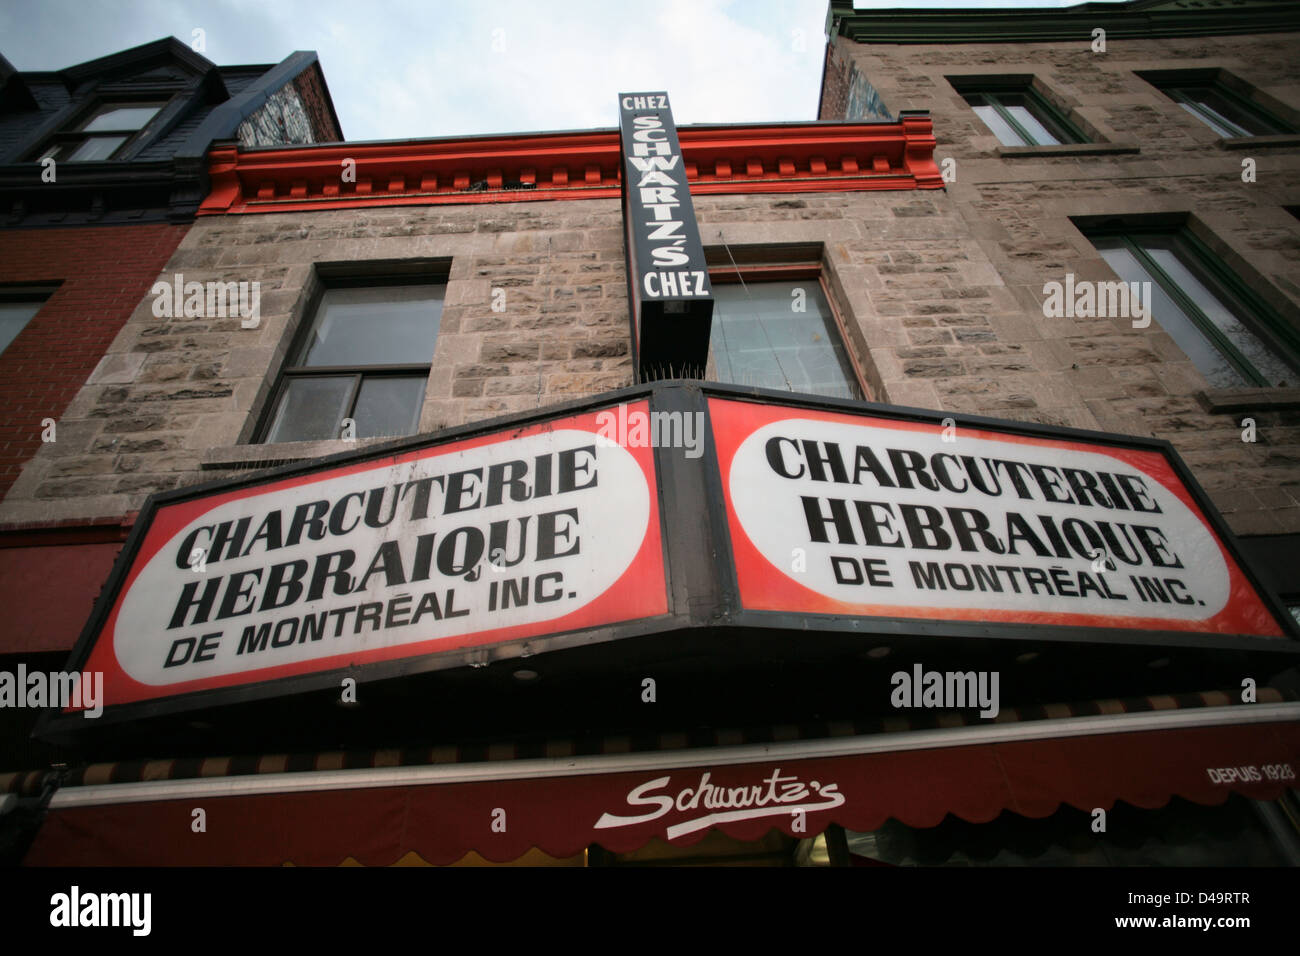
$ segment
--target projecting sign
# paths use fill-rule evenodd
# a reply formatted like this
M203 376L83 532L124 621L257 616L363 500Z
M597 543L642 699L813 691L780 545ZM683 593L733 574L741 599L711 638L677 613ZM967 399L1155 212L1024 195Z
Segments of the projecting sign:
M1157 451L873 416L710 398L709 403L742 605L750 610L960 621L994 621L1056 625L1283 636L1283 632L1163 453Z
M375 680L625 640L641 641L627 653L650 652L692 629L701 656L748 654L715 630L731 625L762 641L796 629L789 654L854 633L1090 642L1161 643L1237 651L1300 652L1290 627L1280 606L1240 562L1234 541L1170 448L1161 442L986 420L952 425L930 413L699 383L662 383L628 389L581 406L405 443L235 481L165 493L147 503L69 662L68 671L102 673L104 717L114 720L335 686L342 673ZM68 708L62 723L92 724Z
M620 139L623 164L621 176L634 359L642 370L655 371L655 378L667 377L665 372L701 378L707 359L713 304L710 281L690 195L686 171L666 92L620 94Z
M105 699L112 706L279 678L438 654L460 648L583 629L667 613L667 603L652 448L620 445L600 439L598 413L589 412L522 428L331 468L157 506L82 669L105 673ZM631 403L631 414L645 414L647 402Z

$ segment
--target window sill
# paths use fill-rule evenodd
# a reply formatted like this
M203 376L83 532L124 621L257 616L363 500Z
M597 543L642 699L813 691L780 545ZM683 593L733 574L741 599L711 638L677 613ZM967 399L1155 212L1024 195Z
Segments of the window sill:
M202 470L231 469L259 469L317 459L387 443L414 436L396 436L346 440L342 439L241 445L213 448L206 450L201 457L200 466Z
M1216 144L1223 149L1242 149L1264 147L1277 147L1300 146L1300 134L1279 134L1275 135L1244 137L1220 138Z
M1241 389L1215 389L1198 392L1196 396L1206 410L1211 413L1300 409L1300 388L1245 388Z
M1140 148L1136 144L1114 143L1073 143L1067 144L1025 146L999 146L997 152L1001 158L1039 157L1076 156L1135 154L1140 153Z

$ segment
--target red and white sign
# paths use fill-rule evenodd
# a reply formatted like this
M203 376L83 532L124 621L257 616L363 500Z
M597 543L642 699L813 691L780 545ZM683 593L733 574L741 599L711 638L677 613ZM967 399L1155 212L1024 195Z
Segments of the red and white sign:
M990 621L1277 636L1285 634L1162 453L1067 440L712 398L708 399L741 596L745 609L965 621Z
M662 615L668 611L652 450L600 441L596 411L548 422L159 506L84 667L104 672L107 704L114 705L511 641Z

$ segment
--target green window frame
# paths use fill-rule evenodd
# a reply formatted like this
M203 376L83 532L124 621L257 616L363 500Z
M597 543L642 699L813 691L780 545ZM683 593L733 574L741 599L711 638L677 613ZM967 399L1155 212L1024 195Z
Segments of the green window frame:
M962 82L954 82L955 87L979 117L1004 146L1044 146L1089 143L1088 137L1027 82L1004 83L975 86ZM1038 128L1029 125L1031 120Z
M1300 335L1195 235L1185 228L1139 228L1096 229L1085 233L1106 259L1105 251L1124 249L1143 273L1165 294L1177 309L1162 320L1153 308L1153 320L1180 345L1214 387L1294 387L1300 384ZM1240 381L1225 381L1224 366L1205 361L1208 354L1188 338L1184 318ZM1241 328L1226 330L1207 313L1207 308L1235 319ZM1187 289L1170 271L1187 271L1189 282L1202 287ZM1135 276L1116 272L1131 282ZM1164 259L1172 268L1165 268L1158 259Z
M1157 85L1160 90L1185 110L1225 138L1238 138L1287 134L1297 132L1281 120L1218 81Z

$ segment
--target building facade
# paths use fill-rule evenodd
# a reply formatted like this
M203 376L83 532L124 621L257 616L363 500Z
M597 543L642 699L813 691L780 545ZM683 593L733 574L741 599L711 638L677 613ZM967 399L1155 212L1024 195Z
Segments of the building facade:
M41 443L41 419L58 420L78 388L93 372L115 334L177 246L207 189L206 152L213 141L231 138L251 145L340 141L341 133L315 53L300 52L275 65L220 67L172 37L58 71L19 72L0 56L0 204L6 215L0 235L0 292L5 309L3 351L0 355L0 400L5 412L0 490L6 490Z
M947 194L996 272L1001 301L974 330L958 321L905 319L899 331L901 348L884 360L902 368L917 404L1165 438L1176 445L1236 532L1256 548L1282 594L1299 595L1297 530L1296 365L1296 217L1298 162L1294 23L1285 3L1238 3L1211 10L1172 2L1080 6L1029 17L997 11L963 14L867 13L834 3L819 116L831 120L888 115L888 110L928 110L939 132L938 161L948 164ZM1069 273L1078 281L1156 281L1155 322L1143 328L1094 316L1050 315L1048 283L1064 284ZM901 263L901 275L925 274L925 266ZM1026 120L1018 130L1003 119L1010 111Z
M1140 1L1110 15L1104 53L1070 15L1036 11L1029 34L997 35L981 14L878 19L833 2L819 122L664 129L655 94L620 96L623 130L356 144L215 144L196 218L57 420L57 441L43 443L0 502L0 522L16 554L58 528L64 617L22 599L6 647L12 667L112 671L104 723L56 714L27 745L12 721L7 788L23 804L27 863L849 863L1294 863L1295 628L1283 605L1298 594L1298 330L1295 33L1280 32L1273 5L1171 28ZM1004 518L1019 553L962 494L992 493L997 464L1028 505ZM930 670L985 677L978 699L923 698L920 682ZM637 195L669 247L648 270L635 256ZM876 487L876 497L791 496L784 480ZM575 578L594 590L568 617L545 610ZM215 315L210 290L243 286L258 297ZM1110 513L1184 515L1179 533ZM634 421L649 414L680 430L636 439ZM964 554L1025 554L1011 571ZM190 826L196 799L206 802L212 833ZM919 608L883 589L907 586L922 596ZM915 561L886 565L905 537Z
M251 145L339 141L343 136L315 53L299 52L274 65L219 66L172 37L57 71L16 71L0 57L0 203L6 214L0 233L0 304L4 317L0 347L0 439L3 443L0 493L7 493L26 462L43 446L74 434L58 431L71 402L86 383L121 375L106 356L109 346L177 248L208 189L207 151L215 140L235 140ZM126 530L109 509L90 522L22 522L22 532L7 534L0 552L0 586L6 598L40 616L17 619L5 638L4 653L62 654L69 637L78 632L94 596L77 589L107 573ZM204 371L193 367L185 371L202 388Z

